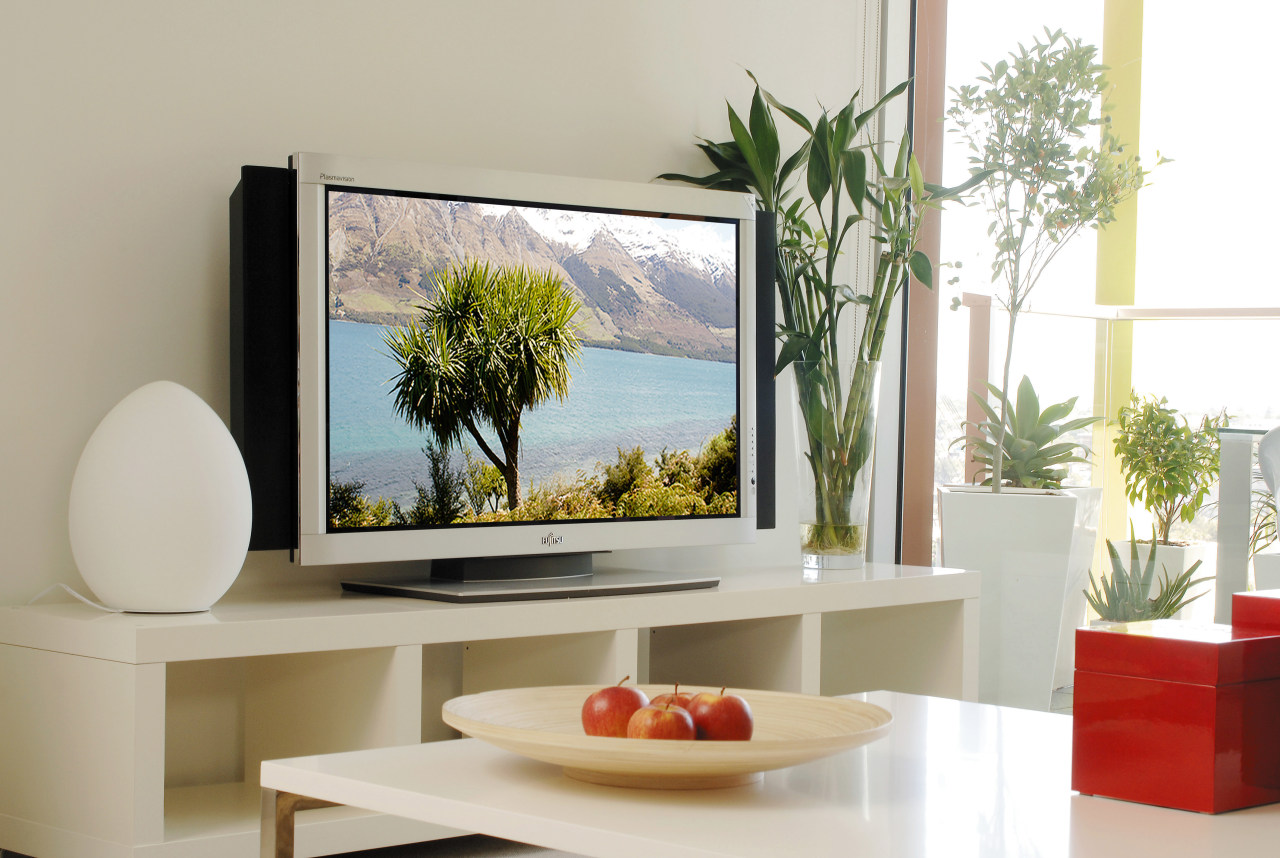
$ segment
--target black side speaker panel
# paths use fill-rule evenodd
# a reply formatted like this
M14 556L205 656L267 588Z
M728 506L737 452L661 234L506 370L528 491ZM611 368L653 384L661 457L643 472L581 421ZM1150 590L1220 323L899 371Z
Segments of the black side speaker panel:
M231 431L244 458L252 493L253 517L249 550L292 549L297 545L297 375L296 194L294 171L284 168L245 166L230 200L230 297Z
M759 210L756 214L756 258L757 392L757 529L773 529L776 525L776 399L774 376L775 356L775 317L776 213Z

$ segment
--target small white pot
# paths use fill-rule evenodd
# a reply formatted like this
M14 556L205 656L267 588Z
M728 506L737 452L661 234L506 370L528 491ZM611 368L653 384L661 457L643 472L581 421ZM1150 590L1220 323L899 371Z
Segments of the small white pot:
M1253 556L1254 581L1256 590L1280 590L1280 549L1272 549L1258 553Z

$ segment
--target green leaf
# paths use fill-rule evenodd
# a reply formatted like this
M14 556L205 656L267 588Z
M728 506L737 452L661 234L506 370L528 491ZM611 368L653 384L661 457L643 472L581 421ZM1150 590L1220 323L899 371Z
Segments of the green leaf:
M863 219L859 214L854 214L846 217L843 225L840 231L837 243L838 245L843 244L844 237L853 226Z
M754 186L763 198L767 200L773 198L773 176L771 171L767 173L763 169L758 151L749 131L733 108L729 105L728 110L731 133L752 173Z
M1075 407L1076 397L1073 397L1069 400L1046 407L1039 418L1041 422L1050 423L1059 421L1068 416Z
M1040 414L1038 397L1028 377L1024 375L1017 390L1017 402L1015 413L1023 425L1029 425L1028 421L1037 422Z
M808 164L807 186L809 195L816 205L820 205L831 188L832 179L827 160L830 137L830 126L825 114L815 128Z
M779 172L778 182L783 185L790 176L800 165L806 161L809 156L810 148L810 141L806 140L784 163Z
M704 177L697 177L680 174L670 173L659 174L656 179L680 182L718 190L730 190L744 192L751 190L748 182L738 177L720 171Z
M860 129L872 118L890 101L902 94L907 88L910 80L901 82L879 99L871 108L858 115L855 119L855 128Z
M880 181L880 183L887 193L891 192L896 196L903 190L909 186L910 182L909 178L903 177L884 176Z
M847 150L843 155L843 171L846 190L857 212L861 215L863 211L863 204L866 197L867 185L867 160L865 151L861 149Z
M705 140L697 146L717 168L727 170L737 169L749 174L749 169L740 149L734 141L726 141L721 143Z
M896 177L907 179L908 163L911 153L909 136L905 132L900 142L893 175Z
M925 191L922 171L916 158L914 152L909 155L907 167L913 195L916 200L923 200L925 197Z
M990 404L985 396L981 395L976 391L971 391L970 394L986 414L989 420L994 424L998 425L1000 419L999 415ZM994 386L989 385L994 389Z
M833 155L837 157L849 148L854 137L856 130L853 126L853 103L850 102L835 115L835 119L831 124L832 131L830 148Z
M807 337L796 335L792 335L785 340L777 358L774 374L776 378L788 365L795 361L803 358L804 353L813 345L813 341Z
M807 134L812 135L813 127L805 116L799 111L782 104L766 90L760 89L768 103L788 117L796 124L805 130ZM747 73L754 83L759 87L759 82L753 73L748 69Z
M749 116L750 132L756 147L762 171L767 171L771 178L776 174L780 158L780 147L776 126L758 86L753 97Z
M869 151L876 169L877 175L883 176L887 175L884 164L876 148L873 148Z
M933 278L931 261L923 251L917 250L912 252L908 260L909 267L915 279L928 288L933 289Z

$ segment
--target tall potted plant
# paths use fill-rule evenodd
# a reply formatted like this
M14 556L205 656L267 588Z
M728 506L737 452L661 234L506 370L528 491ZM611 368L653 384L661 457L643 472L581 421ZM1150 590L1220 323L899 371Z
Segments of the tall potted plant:
M954 443L972 445L981 476L992 474L999 460L1007 490L996 495L976 488L969 492L940 489L943 565L982 570L979 695L989 702L1043 709L1050 705L1053 689L1070 683L1074 662L1074 629L1084 621L1086 604L1083 591L1096 538L1101 488L1063 488L1068 464L1088 462L1091 451L1070 436L1102 418L1071 418L1075 398L1042 407L1031 381L1024 375L1013 402L1006 402L1003 446L995 448L998 409L979 399L987 417L979 426L980 441L964 435Z
M1002 378L994 390L996 417L972 439L998 451L1006 449L1011 398L1010 377L1018 319L1050 263L1085 228L1101 229L1116 218L1116 207L1140 188L1146 175L1135 155L1127 153L1111 131L1103 99L1109 87L1095 47L1046 28L1044 35L991 66L974 83L956 88L946 117L968 148L971 171L988 175L977 187L990 219L988 231L995 244L990 276L1008 316ZM980 663L980 698L988 701L1044 709L1049 705L1053 688L1069 670L1074 627L1084 618L1084 601L1065 594L1080 592L1096 538L1100 490L1010 489L1004 473L1006 455L992 456L989 489L982 491L939 490L943 564L982 570L984 587Z
M1128 154L1113 133L1103 100L1109 87L1093 46L1046 28L1045 37L993 65L983 64L987 72L977 83L956 88L947 115L968 147L972 173L987 172L987 179L979 185L979 194L991 219L988 231L994 241L991 282L1000 286L999 299L1009 315L1000 390L1008 393L1017 321L1046 270L1065 246L1085 228L1101 229L1115 220L1117 207L1142 187L1146 175L1136 154ZM1003 446L1007 398L1000 397L1001 418L996 427L995 447ZM991 481L991 490L998 493L1004 484L998 460Z
M1208 498L1219 473L1219 429L1229 427L1230 417L1224 412L1204 416L1196 428L1163 397L1133 395L1119 410L1113 444L1125 482L1126 494L1130 502L1141 506L1151 513L1154 521L1153 552L1157 562L1173 570L1183 570L1196 560L1211 568L1216 560L1216 544L1207 542L1181 542L1173 539L1173 526L1179 522L1191 523Z
M729 105L730 140L718 143L704 139L698 146L715 168L708 176L667 173L658 178L755 194L760 208L776 217L776 283L782 310L776 373L794 367L802 474L801 549L806 567L860 566L865 555L880 360L894 302L910 275L932 288L932 263L917 246L922 214L960 196L986 177L981 171L959 187L949 189L926 183L905 131L889 160L873 132L885 105L905 92L908 83L899 84L867 109L859 109L857 92L834 115L823 109L814 120L780 102L757 82L746 120ZM843 283L837 263L853 242L865 242L875 263L864 289ZM775 113L797 126L803 142L784 158Z

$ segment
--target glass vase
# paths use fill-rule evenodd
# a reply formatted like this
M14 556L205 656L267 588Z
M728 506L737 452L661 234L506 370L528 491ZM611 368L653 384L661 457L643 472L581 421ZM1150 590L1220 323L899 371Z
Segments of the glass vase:
M798 361L793 364L796 384L795 417L797 448L799 519L802 562L805 570L856 569L865 564L881 367L879 362L855 361L839 366L825 359L818 361Z

